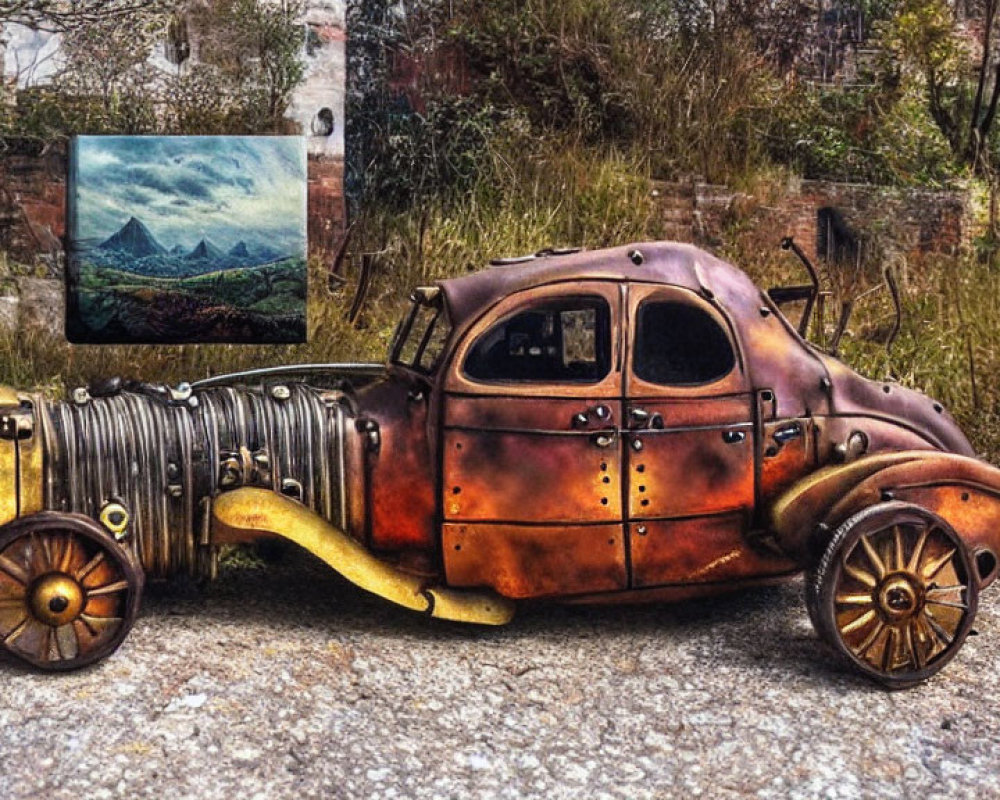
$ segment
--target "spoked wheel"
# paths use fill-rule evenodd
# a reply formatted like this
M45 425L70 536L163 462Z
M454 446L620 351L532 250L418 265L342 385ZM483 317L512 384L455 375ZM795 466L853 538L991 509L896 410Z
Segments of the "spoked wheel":
M903 688L922 682L942 668L958 651L973 622L977 608L978 585L971 557L960 538L946 521L925 509L898 501L871 506L848 519L834 534L818 566L808 577L806 602L819 635L863 672L891 688Z
M0 642L6 650L42 669L61 670L83 667L108 655L118 647L130 629L137 613L144 577L125 550L92 520L81 515L44 512L14 521L0 529Z

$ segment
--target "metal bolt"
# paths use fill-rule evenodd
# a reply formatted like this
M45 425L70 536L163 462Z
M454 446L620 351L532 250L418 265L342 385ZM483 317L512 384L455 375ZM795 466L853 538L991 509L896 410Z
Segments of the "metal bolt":
M634 265L639 266L643 264L644 260L644 256L642 252L637 249L634 249L629 252L628 256Z
M641 524L637 526L636 531L639 535L646 535L647 531L647 526Z
M641 452L644 446L643 443L640 439L633 439L631 443L632 449L636 452Z
M272 386L270 392L273 398L282 401L290 399L291 393L289 387L284 385L278 385Z
M88 390L84 387L78 387L73 390L71 396L74 403L78 405L85 405L91 400Z
M174 401L181 402L185 401L192 396L192 386L186 382L182 382L175 388L171 388L170 391L171 396Z

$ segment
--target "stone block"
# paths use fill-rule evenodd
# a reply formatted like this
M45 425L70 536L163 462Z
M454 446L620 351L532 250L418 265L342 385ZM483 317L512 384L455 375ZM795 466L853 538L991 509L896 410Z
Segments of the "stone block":
M19 317L19 308L20 298L15 294L10 296L0 296L0 330L7 331L11 331L17 328Z
M64 336L65 324L65 294L63 281L40 278L22 278L17 281L20 299L19 305L18 320L20 328L24 330L45 331L57 336Z

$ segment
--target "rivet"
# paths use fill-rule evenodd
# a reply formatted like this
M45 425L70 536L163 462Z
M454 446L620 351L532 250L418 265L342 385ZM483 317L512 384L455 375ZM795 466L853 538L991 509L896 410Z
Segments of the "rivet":
M88 390L84 387L78 387L72 390L71 396L74 403L78 405L85 405L91 400Z
M647 526L641 524L637 526L636 531L639 535L646 535L647 531Z
M170 393L173 400L179 402L187 401L192 395L192 388L190 384L191 383L183 382L176 387L170 389Z
M289 387L284 385L279 384L271 387L270 392L273 398L281 401L288 400L291 394Z

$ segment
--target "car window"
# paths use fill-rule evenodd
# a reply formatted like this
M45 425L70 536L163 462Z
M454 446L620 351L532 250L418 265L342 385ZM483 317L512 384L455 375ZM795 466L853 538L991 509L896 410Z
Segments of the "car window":
M707 311L688 304L674 301L644 302L639 308L633 365L634 374L643 380L661 385L678 386L698 385L713 382L726 376L735 366L735 354L725 330Z
M610 367L610 311L606 301L599 297L570 297L534 304L505 318L479 336L467 355L463 368L466 376L484 381L548 382L555 383L599 381L608 374Z

